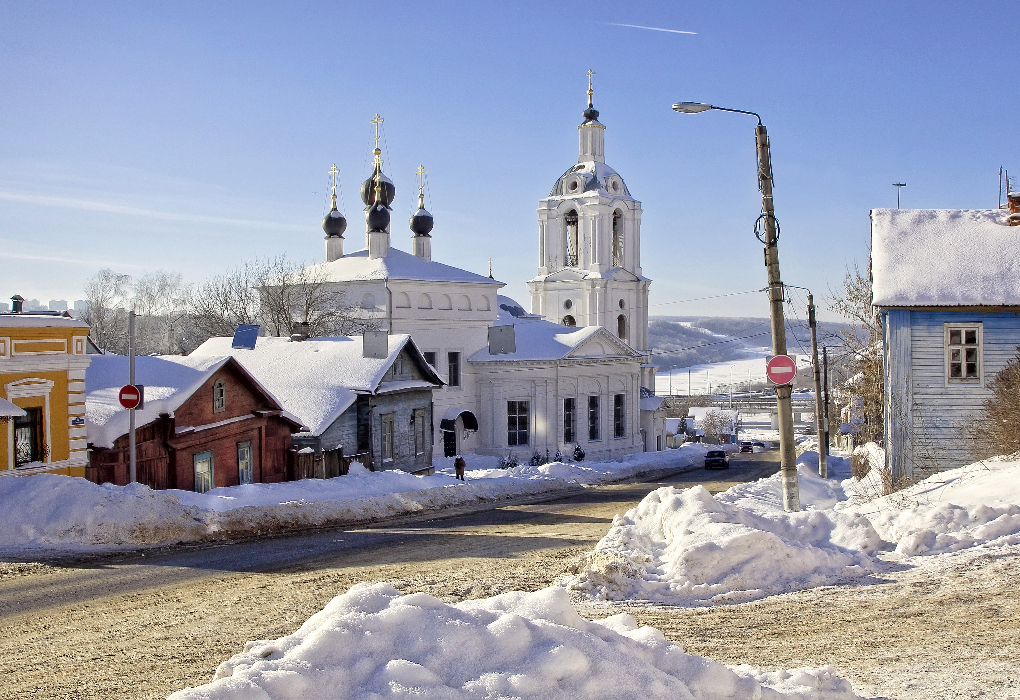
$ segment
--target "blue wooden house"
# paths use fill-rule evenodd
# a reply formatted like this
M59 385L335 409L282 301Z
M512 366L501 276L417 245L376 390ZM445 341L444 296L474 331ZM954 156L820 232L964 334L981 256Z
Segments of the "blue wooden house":
M894 478L920 479L938 471L959 467L974 460L966 434L991 394L987 384L1017 353L1020 335L1020 194L1010 195L1011 210L906 210L878 209L871 211L873 303L881 315L884 332L884 399L887 464Z

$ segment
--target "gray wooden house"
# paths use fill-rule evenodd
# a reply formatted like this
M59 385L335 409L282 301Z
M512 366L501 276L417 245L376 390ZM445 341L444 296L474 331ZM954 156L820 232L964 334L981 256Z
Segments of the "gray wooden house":
M1020 195L1010 195L1011 210L903 210L879 209L871 211L873 303L882 318L884 333L884 401L887 465L894 477L916 479L973 461L967 433L991 393L986 385L1016 354L1020 339L1020 201Z
M366 351L363 337L279 338L259 337L254 348L232 348L231 338L211 338L192 353L202 355L232 355L249 373L262 383L305 428L292 436L292 446L298 451L295 478L336 476L345 473L350 460L356 460L372 470L398 469L413 473L431 473L433 449L433 416L432 391L444 384L407 334L386 336L380 349Z

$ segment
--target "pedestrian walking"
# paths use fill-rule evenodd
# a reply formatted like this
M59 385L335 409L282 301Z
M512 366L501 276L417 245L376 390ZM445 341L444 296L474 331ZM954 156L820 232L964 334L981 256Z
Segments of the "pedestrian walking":
M458 455L455 459L454 464L456 478L466 482L465 475L466 462L462 456Z

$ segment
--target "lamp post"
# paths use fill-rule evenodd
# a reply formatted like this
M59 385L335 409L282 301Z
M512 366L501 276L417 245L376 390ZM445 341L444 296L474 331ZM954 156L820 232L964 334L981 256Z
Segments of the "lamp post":
M674 111L687 114L695 114L711 110L724 111L754 116L759 121L755 129L759 186L762 196L762 212L755 224L755 234L765 246L765 262L768 273L768 283L774 355L785 355L787 351L783 306L784 292L780 275L778 253L778 229L773 207L771 162L767 132L758 114L753 112L724 108L702 103L678 102L672 106ZM800 511L799 486L797 477L791 399L792 385L776 386L779 428L784 507L787 511ZM762 225L764 238L758 230L759 221Z

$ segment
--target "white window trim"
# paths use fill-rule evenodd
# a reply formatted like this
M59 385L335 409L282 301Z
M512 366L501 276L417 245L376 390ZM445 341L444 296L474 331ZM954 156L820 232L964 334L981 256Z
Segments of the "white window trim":
M984 372L983 351L984 347L982 322L961 322L959 323L944 323L944 336L943 340L944 360L944 383L946 387L957 385L971 385L984 387L983 370ZM976 378L950 378L950 348L949 339L951 330L974 330L977 329L978 370ZM966 361L964 356L963 361Z
M44 454L43 462L34 462L24 465L20 468L29 468L51 463L52 457L52 438L51 425L50 394L54 385L54 381L38 378L27 378L4 384L7 400L12 401L17 398L24 398L43 397L44 403L44 428L43 443L51 448ZM7 423L8 443L7 451L8 457L7 470L15 470L14 459L14 421L10 419Z

